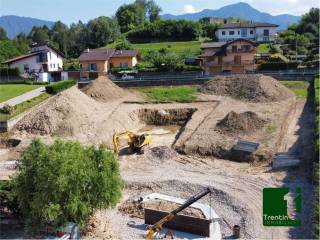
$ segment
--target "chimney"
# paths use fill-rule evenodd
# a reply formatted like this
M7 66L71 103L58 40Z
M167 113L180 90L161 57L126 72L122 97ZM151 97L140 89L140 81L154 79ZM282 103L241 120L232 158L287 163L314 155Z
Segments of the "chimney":
M88 53L90 52L90 49L88 48L83 52Z

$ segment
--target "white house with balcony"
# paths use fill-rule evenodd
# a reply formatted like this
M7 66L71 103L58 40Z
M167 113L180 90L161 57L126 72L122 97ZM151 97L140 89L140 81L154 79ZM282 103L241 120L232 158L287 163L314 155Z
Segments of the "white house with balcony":
M228 23L221 26L216 30L215 34L219 42L225 42L232 41L238 39L244 39L256 42L271 42L275 41L276 34L277 34L276 30L279 25L269 23L253 22L247 22L245 23Z
M56 79L61 79L61 73L63 69L63 59L64 55L60 51L48 44L36 44L32 46L31 51L27 54L16 57L8 60L3 63L7 64L9 68L19 68L20 75L28 77L31 76L36 77L39 81L44 82L48 82L53 81Z

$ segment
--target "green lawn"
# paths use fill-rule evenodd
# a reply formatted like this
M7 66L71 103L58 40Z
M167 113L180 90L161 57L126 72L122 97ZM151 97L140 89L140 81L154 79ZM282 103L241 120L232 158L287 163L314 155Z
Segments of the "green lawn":
M298 98L306 99L308 94L307 91L309 84L307 81L281 81L282 85L283 84L295 93Z
M51 96L51 95L47 93L44 93L40 95L39 96L26 101L15 106L14 105L14 110L11 114L7 114L3 113L0 111L0 121L5 121L12 118L25 111L31 108L45 100Z
M142 91L145 95L148 100L163 101L167 101L186 102L190 102L195 101L197 97L196 94L198 90L198 88L194 86L181 86L179 87L157 87L139 88L138 90Z
M162 48L166 48L170 52L172 52L180 54L186 52L184 51L189 51L194 55L196 56L200 54L200 46L203 41L200 40L198 41L175 42L166 42L152 43L136 44L132 44L133 48L139 51L142 57L149 51L154 50L159 50ZM114 44L110 44L106 47L113 48Z
M262 53L269 53L270 51L270 47L269 43L261 43L263 44L259 44L259 46L257 48L257 53L261 54Z
M34 89L41 87L40 85L22 84L0 84L0 102L3 102L10 99L23 94Z

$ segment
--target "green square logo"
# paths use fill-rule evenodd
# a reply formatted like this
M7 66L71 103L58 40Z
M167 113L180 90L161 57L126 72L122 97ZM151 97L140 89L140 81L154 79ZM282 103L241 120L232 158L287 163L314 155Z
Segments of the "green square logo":
M295 190L294 204L295 217L291 216L292 215L292 211L289 212L288 201L285 199L290 190L289 188L263 188L263 226L301 226L301 219L296 219L301 211L301 188L297 187Z

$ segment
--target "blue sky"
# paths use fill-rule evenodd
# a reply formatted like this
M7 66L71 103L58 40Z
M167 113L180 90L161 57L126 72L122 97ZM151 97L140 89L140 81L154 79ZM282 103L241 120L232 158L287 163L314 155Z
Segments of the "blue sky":
M98 16L112 16L120 5L124 3L129 3L134 1L118 0L36 0L0 0L0 16L7 15L13 15L24 16L56 21L60 20L68 24L81 20L85 22ZM298 15L305 13L312 7L316 7L320 4L318 0L241 0L244 2L248 3L256 9L270 13L273 15L287 13ZM162 8L164 13L180 14L200 11L204 9L216 9L229 4L239 2L240 0L155 0Z

